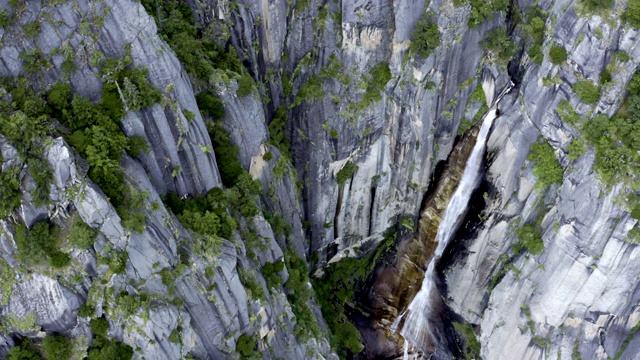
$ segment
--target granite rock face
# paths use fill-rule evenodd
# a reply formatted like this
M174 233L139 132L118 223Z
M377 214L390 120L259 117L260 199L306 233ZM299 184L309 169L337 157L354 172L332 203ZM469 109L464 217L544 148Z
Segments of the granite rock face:
M197 105L190 80L170 48L158 37L156 25L138 1L86 1L80 0L42 6L39 2L27 2L14 9L4 0L0 4L14 19L10 29L2 30L0 74L14 77L21 73L20 53L39 49L49 61L42 78L34 79L37 87L46 88L59 79L67 79L62 72L63 55L56 48L76 53L76 71L68 77L74 92L94 100L99 98L101 83L98 68L91 63L91 56L100 53L104 57L124 58L128 46L134 66L147 68L149 81L163 93L162 103L140 111L129 111L121 122L125 135L142 137L150 146L149 151L135 159L125 156L121 162L127 182L138 193L143 194L143 208L147 209L143 231L138 232L128 228L101 189L86 177L86 163L60 138L51 139L44 156L54 170L50 191L51 204L42 208L34 207L28 196L32 181L23 170L23 202L14 220L29 226L39 220L48 220L67 230L76 217L99 233L93 249L69 251L73 265L59 274L43 268L30 275L23 274L17 259L13 228L3 220L2 258L17 271L16 282L4 296L0 311L5 325L0 350L1 357L25 335L36 339L50 333L59 333L75 338L92 339L87 317L77 315L82 303L94 307L96 317L104 316L110 323L109 336L132 346L137 358L176 359L191 355L197 358L236 358L236 341L241 334L251 335L266 358L304 358L308 353L323 358L334 358L326 336L300 342L293 334L297 322L283 287L268 289L259 267L268 262L282 261L283 251L269 225L262 216L249 220L268 247L257 253L257 261L250 260L239 233L224 241L218 253L211 256L185 253L184 245L193 242L192 235L163 204L161 196L170 191L182 196L200 194L214 187L222 186L209 136ZM265 147L267 137L266 122L260 98L254 95L244 98L222 98L229 110L225 122L241 151L241 163L249 170L252 158ZM281 241L282 247L292 245L303 256L305 252L295 181L286 180L277 185L283 204L274 204L297 223L297 234L289 244ZM240 268L250 271L265 294L263 299L251 297L238 276ZM10 166L25 166L11 145L1 137L3 170ZM19 32L23 25L35 21L41 22L40 35L28 40ZM115 273L105 264L124 253L124 273ZM185 255L191 257L186 268L174 269ZM167 272L176 274L172 285L163 278ZM186 109L196 116L187 120ZM233 107L243 110L234 113Z
M145 226L139 233L128 228L101 189L86 177L86 163L60 138L49 138L44 153L53 170L49 206L36 207L28 197L34 182L13 146L1 135L2 170L20 165L23 201L11 218L0 220L0 257L14 270L15 284L1 289L0 315L4 321L0 341L0 357L25 336L35 339L53 331L87 341L91 336L87 317L77 315L82 304L92 305L96 317L103 316L110 322L109 335L134 347L136 357L175 359L191 355L197 358L237 358L236 342L241 334L253 335L264 358L334 358L317 305L310 304L325 334L303 342L294 337L296 318L283 287L270 289L260 267L281 260L288 247L304 258L317 252L319 267L376 247L384 231L402 218L417 219L438 163L450 157L462 122L475 118L482 104L470 96L486 79L495 84L487 93L488 102L514 77L518 87L503 99L488 144L491 157L486 175L493 191L487 194L482 225L467 238L456 239L461 250L442 266L448 308L474 327L485 359L538 359L580 352L583 359L602 359L615 356L640 318L636 275L640 272L637 246L628 241L628 232L638 225L617 199L628 190L622 186L604 187L594 172L594 149L575 160L568 159L568 145L581 134L554 111L561 100L567 100L585 120L594 113L615 114L625 94L625 87L640 62L637 31L621 23L619 16L624 4L616 4L608 16L584 14L575 1L538 2L548 13L543 51L558 43L570 53L566 63L554 66L547 57L538 65L522 50L508 67L493 61L479 43L491 29L508 25L514 20L498 13L473 29L467 26L471 5L456 7L448 0L267 1L187 0L197 21L216 35L215 43L234 48L254 82L250 95L239 96L235 79L212 87L225 105L223 125L239 149L240 164L262 184L261 209L282 217L292 229L287 237L275 233L263 215L243 220L243 225L257 233L264 246L250 257L241 231L224 240L216 254L198 254L188 245L198 241L163 204L162 197L168 192L194 197L222 184L211 141L194 97L197 92L176 56L158 34L155 22L140 3L132 0L22 2L15 8L0 0L13 22L0 30L0 74L11 78L24 73L21 54L39 50L48 62L41 75L30 80L44 90L60 79L70 81L74 92L97 101L103 83L93 57L131 57L135 66L147 68L149 81L162 92L162 102L140 111L128 111L120 125L127 136L140 136L151 146L148 153L121 159L128 183L144 198ZM73 265L59 274L43 268L26 275L17 259L12 223L32 224L47 219L66 230L78 218L99 233L93 249L69 249ZM536 190L528 148L541 136L550 143L565 172L563 181L543 193ZM412 31L427 10L441 31L442 45L425 59L410 52ZM539 256L510 256L518 226L540 219L545 250ZM581 78L596 82L609 61L617 61L613 80L595 105L584 104L571 88ZM286 134L291 144L292 162L272 144L268 126L281 105L287 117ZM371 70L380 65L390 71L390 81L379 85L379 99L367 102L365 93L373 81ZM256 299L240 280L249 273L266 296ZM640 350L640 338L631 338L620 358L633 358ZM75 73L66 74L62 66L67 52L75 53ZM126 253L124 272L114 274L108 264ZM337 182L338 174L349 163L358 167L344 183ZM21 29L36 20L41 26L38 36L27 37ZM386 349L390 356L402 356L401 342ZM627 51L630 60L611 60L614 51ZM523 35L518 27L509 35L521 46ZM308 95L308 85L320 82L320 94ZM522 0L522 9L534 3Z

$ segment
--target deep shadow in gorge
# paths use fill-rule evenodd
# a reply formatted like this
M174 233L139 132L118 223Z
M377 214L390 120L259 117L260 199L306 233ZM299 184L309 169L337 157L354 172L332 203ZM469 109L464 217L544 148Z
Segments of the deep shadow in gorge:
M354 307L355 311L350 314L350 318L356 325L363 336L366 350L357 357L361 359L381 359L402 356L404 341L399 333L391 330L392 325L401 313L405 311L421 287L427 266L437 247L436 235L442 215L451 196L460 182L469 156L475 146L480 123L458 140L447 161L438 164L435 173L440 178L434 178L422 201L422 207L416 230L398 237L395 249L381 258L372 273L356 295ZM438 338L443 338L442 343L455 343L455 338L451 331L438 331ZM444 307L438 306L434 314L443 314ZM456 354L456 347L443 352ZM438 322L441 317L437 315L433 321ZM446 325L442 324L437 329L444 329ZM438 303L439 299L434 299L434 303Z

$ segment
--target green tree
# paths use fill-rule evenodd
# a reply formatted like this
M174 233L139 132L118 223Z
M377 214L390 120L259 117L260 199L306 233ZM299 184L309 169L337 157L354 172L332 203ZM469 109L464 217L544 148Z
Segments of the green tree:
M78 216L72 224L71 229L67 238L70 243L76 247L82 249L88 249L92 247L96 239L98 231L90 227Z
M35 345L28 339L24 339L20 345L12 348L11 349L6 360L41 360L42 358L35 348Z
M594 11L604 9L610 9L614 4L614 0L579 0L579 3L583 6L589 11Z
M412 40L410 48L420 56L426 58L441 44L441 34L438 25L434 23L428 18L422 18L416 25L412 33Z
M42 347L46 358L51 360L58 359L70 359L72 354L72 346L71 341L64 337L59 335L49 335L43 339L42 343Z
M495 28L489 31L488 31L484 39L480 43L483 48L491 53L501 62L506 62L514 56L516 52L516 47L507 34L505 28Z
M256 348L256 340L252 337L246 334L242 334L238 339L236 346L236 351L240 353L243 358L250 357L257 353Z
M631 0L632 1L627 1L627 7L624 11L622 15L622 19L631 26L635 28L640 28L640 2Z
M598 87L589 80L580 80L573 85L573 89L577 95L584 103L589 104L593 104L597 103L600 96L600 91Z
M531 151L528 159L534 162L533 169L533 173L537 178L536 188L540 190L544 190L552 184L561 183L562 181L564 172L556 157L553 149L546 140L542 140L531 145Z
M553 64L558 65L559 65L563 64L566 60L568 56L568 55L567 51L562 47L557 45L553 45L549 51L550 60Z
M544 243L535 225L531 224L527 224L520 228L517 232L518 242L514 247L515 252L518 253L525 249L534 255L540 255L544 250Z

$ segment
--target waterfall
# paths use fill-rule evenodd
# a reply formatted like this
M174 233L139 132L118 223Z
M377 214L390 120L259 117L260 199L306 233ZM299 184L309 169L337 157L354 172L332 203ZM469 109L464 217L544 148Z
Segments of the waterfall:
M474 147L465 167L462 177L443 214L436 237L438 243L435 253L428 266L420 289L404 314L398 317L397 321L393 324L392 329L397 328L401 318L405 318L400 334L405 338L404 358L407 358L409 341L413 348L427 350L430 342L434 344L435 340L429 328L429 316L432 311L431 296L434 285L434 270L436 259L440 257L451 239L452 235L458 227L461 215L465 213L471 194L478 184L479 176L487 140L493 121L498 115L497 104L504 95L512 89L513 83L499 95L494 104L485 115ZM491 88L488 86L482 88Z

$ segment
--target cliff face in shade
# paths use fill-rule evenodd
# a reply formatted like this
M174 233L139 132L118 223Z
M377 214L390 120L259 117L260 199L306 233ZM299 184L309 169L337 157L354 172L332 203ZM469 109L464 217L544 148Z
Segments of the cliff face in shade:
M627 190L621 185L605 188L594 171L594 148L575 160L568 159L568 143L583 135L554 111L561 100L567 100L585 120L598 113L615 114L625 96L625 88L640 61L638 32L619 20L624 4L617 3L607 16L581 15L576 1L537 2L547 13L544 53L555 43L568 50L568 61L554 66L546 55L541 64L533 63L524 50L517 53L508 68L495 62L479 43L490 29L507 26L506 14L497 14L473 29L467 25L471 6L455 7L449 0L267 1L187 0L198 23L210 29L216 43L233 48L255 82L252 94L239 97L236 79L211 87L225 105L223 125L238 148L240 164L263 185L260 208L283 217L291 228L288 238L276 235L262 214L242 221L259 235L264 245L250 258L240 231L224 241L217 256L189 254L189 266L178 275L173 286L164 285L160 272L176 267L184 253L179 244L193 242L193 237L160 200L167 192L193 196L222 185L211 142L194 96L198 92L169 46L158 36L156 24L139 2L128 0L23 2L15 9L5 0L0 5L12 18L11 25L0 30L0 76L14 77L24 73L20 53L40 49L48 63L41 76L29 78L37 88L47 89L58 80L68 79L74 92L97 101L102 85L98 67L91 65L92 54L123 58L129 45L134 66L148 68L148 80L163 93L162 102L140 111L128 111L120 124L126 135L144 137L150 146L149 153L121 159L128 183L145 194L146 226L141 234L126 228L103 191L86 176L86 162L61 138L50 138L44 155L54 170L49 207L35 207L29 194L34 182L12 144L0 133L3 172L10 166L21 165L22 203L11 217L0 220L0 257L12 267L11 293L1 290L0 318L21 318L27 325L0 327L0 358L24 336L35 338L56 332L86 343L92 338L88 318L77 316L79 307L90 299L110 322L109 336L132 346L136 357L173 360L190 354L197 358L237 358L236 343L241 334L255 335L263 358L336 358L318 306L310 304L323 334L303 342L294 336L296 320L284 287L269 289L260 267L281 260L287 246L303 257L317 252L319 269L346 256L362 256L382 239L383 232L404 216L420 218L424 195L432 184L436 163L452 157L461 120L474 118L483 103L470 99L483 77L493 79L496 94L514 77L518 86L503 99L488 142L487 178L492 188L478 229L452 241L456 252L439 265L445 302L454 317L474 325L485 359L542 359L551 356L567 359L577 350L585 360L614 357L638 321L638 246L628 241L628 232L638 224L617 200ZM14 223L32 224L45 218L67 228L77 216L100 233L93 249L69 251L74 265L59 273L43 267L26 271L18 266ZM536 190L528 148L541 136L550 143L564 170L563 181L542 193ZM491 285L516 241L515 229L540 218L545 249L542 254L511 257L506 273ZM441 32L441 45L425 59L409 52L413 28L428 9ZM609 61L617 61L614 76L595 106L583 103L571 88L582 77L596 83ZM268 126L279 106L284 106L293 161L288 162L271 142ZM362 105L372 67L387 62L392 78L381 86L380 100ZM407 301L398 301L398 292L381 291L362 307L396 315ZM107 290L150 295L148 304L128 316ZM126 273L112 274L102 260L114 249L127 252ZM266 295L258 300L242 285L239 272L251 272ZM56 48L75 52L76 71L68 76L62 73L63 52ZM320 77L322 95L304 98L299 94L306 84ZM620 358L634 358L640 351L640 337L632 337ZM349 161L359 167L343 184L337 184L337 174ZM35 21L41 23L38 36L26 37L22 26ZM384 354L402 356L402 343L397 339ZM627 51L630 60L611 60L617 50ZM518 28L509 35L522 46L523 33ZM379 266L373 274L402 273ZM535 5L529 1L520 1L519 8ZM169 337L179 328L179 341ZM433 224L420 231L435 232ZM188 121L185 109L196 116ZM401 256L386 263L403 262Z

